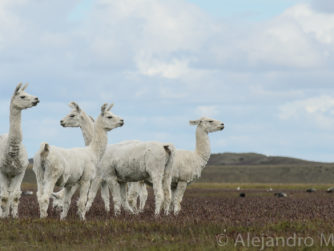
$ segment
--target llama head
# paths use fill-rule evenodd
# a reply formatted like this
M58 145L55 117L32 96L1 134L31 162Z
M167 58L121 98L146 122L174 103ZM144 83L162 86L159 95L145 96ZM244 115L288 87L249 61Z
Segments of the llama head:
M102 121L104 129L108 131L118 127L120 127L124 125L124 120L120 117L114 114L110 111L113 106L113 104L108 105L107 103L106 103L102 105L101 109L101 113L99 117Z
M22 87L22 83L18 84L15 90L11 100L11 107L21 110L29 108L35 106L39 103L39 99L36 97L29 94L25 92L26 87L27 89L28 84L27 84Z
M87 117L86 115L85 117L84 111L80 108L78 104L74 102L71 102L69 105L72 109L70 113L63 118L60 122L61 126L66 127L81 127L84 121ZM92 121L92 123L94 123L94 119L90 117L89 117Z
M220 121L213 119L205 117L203 117L197 120L193 120L189 121L190 125L196 125L201 128L208 133L223 130L224 128L224 123L223 123Z

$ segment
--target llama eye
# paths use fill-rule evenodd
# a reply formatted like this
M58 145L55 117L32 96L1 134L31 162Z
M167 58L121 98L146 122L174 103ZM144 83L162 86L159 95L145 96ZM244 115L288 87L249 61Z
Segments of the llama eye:
M71 118L75 117L75 115L70 115Z
M213 120L211 120L207 122L212 123L213 123Z
M21 99L25 99L26 96L20 96Z
M109 119L110 119L114 118L111 116L106 117Z

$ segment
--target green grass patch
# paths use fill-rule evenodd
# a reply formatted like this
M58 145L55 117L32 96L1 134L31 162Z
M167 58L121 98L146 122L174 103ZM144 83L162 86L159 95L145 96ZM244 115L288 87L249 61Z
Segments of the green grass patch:
M197 222L190 219L178 224L172 221L148 221L136 220L130 221L122 219L110 219L103 221L92 221L82 222L75 220L65 221L61 221L53 219L20 219L18 220L4 220L0 221L1 232L0 245L1 250L104 250L125 250L132 249L155 250L213 250L219 248L219 250L247 250L258 250L258 247L253 247L246 242L248 234L253 238L266 236L267 238L276 237L288 238L292 236L296 233L301 238L311 237L314 241L313 250L321 248L319 229L328 236L332 230L330 225L323 222L283 221L278 223L265 225L255 225L245 226L236 224L234 225L225 225L218 222ZM237 241L241 235L244 240L247 247L244 247L242 243ZM274 250L285 250L284 247L278 246ZM294 248L294 250L303 250L304 246ZM228 240L227 244L222 245L222 240ZM224 238L220 239L223 234Z

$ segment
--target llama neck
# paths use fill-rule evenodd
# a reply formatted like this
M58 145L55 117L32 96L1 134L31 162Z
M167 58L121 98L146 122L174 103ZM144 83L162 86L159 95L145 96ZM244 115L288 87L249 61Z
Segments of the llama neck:
M203 161L203 165L202 168L204 168L210 157L211 151L210 147L210 143L208 133L203 130L202 128L198 127L197 126L196 133L196 152L200 157Z
M10 110L10 127L8 137L8 148L11 153L18 152L19 150L20 143L22 142L22 138L21 121L21 110L14 108L11 105Z
M94 131L94 123L88 115L84 112L82 112L82 117L80 126L83 136L85 143L86 147L87 146L91 143L93 137Z
M96 121L94 125L94 132L92 140L90 144L89 145L93 151L96 155L99 161L100 160L101 160L106 149L107 144L108 142L107 131L104 129L101 117L99 117Z

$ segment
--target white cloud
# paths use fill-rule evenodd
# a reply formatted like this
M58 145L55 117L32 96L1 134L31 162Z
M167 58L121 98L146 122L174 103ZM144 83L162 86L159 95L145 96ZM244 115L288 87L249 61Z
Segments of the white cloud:
M303 4L305 5L298 5L287 10L283 16L287 18L292 18L296 21L303 31L305 35L311 38L315 38L318 42L326 44L332 44L333 46L334 40L334 13L331 14L327 13L321 13L314 11L309 5ZM333 7L333 1L332 4Z
M298 69L319 69L328 66L329 61L333 63L334 19L334 13L330 14L322 13L316 11L307 4L297 4L276 17L266 21L250 24L246 23L244 28L243 26L221 24L221 30L212 35L213 39L205 52L209 53L206 58L205 55L201 55L207 64L213 67L222 67L226 69L231 69L239 72L252 70L263 71L288 71Z
M312 0L311 3L313 8L314 8L319 11L327 13L334 13L334 2L331 0Z
M187 93L186 93L182 91L173 89L166 87L161 87L160 92L160 97L166 99L185 99L187 97Z
M193 52L200 49L205 41L207 40L211 25L210 19L197 8L183 1L158 1L148 0L134 1L126 0L122 1L102 0L96 3L89 17L86 21L87 25L83 26L81 34L90 46L91 52L94 60L101 61L107 64L119 62L125 68L135 64L140 73L150 76L154 76L158 75L167 78L177 78L181 76L181 71L187 70L188 66L188 59L182 60L177 54L181 52Z
M333 23L334 19L334 15L323 14L314 12L307 4L299 4L287 10L282 14L263 26L258 27L250 37L243 42L242 46L247 53L250 65L259 66L263 68L280 67L289 69L298 68L318 68L324 66L328 59L329 49L325 44L331 44L334 38Z
M233 67L240 71L255 68L262 70L268 70L280 68L307 68L324 66L333 53L332 47L334 39L334 15L317 12L306 4L299 4L287 10L282 14L268 22L254 24L246 28L227 23L214 21L198 8L184 1L160 1L147 0L133 1L127 0L123 1L101 0L95 3L85 19L75 25L68 20L62 19L59 24L50 18L46 18L43 24L31 15L15 15L15 10L3 11L5 19L0 17L0 21L7 20L14 35L25 37L25 53L34 52L33 44L40 49L37 53L60 58L61 54L55 56L50 49L55 47L66 51L67 63L72 64L72 59L79 68L104 70L117 69L123 71L131 71L150 76L172 79L184 79L201 71L209 69L224 67L228 68ZM71 1L68 7L62 11L61 17L67 14L77 1ZM23 1L25 7L37 5ZM11 42L2 42L3 46L11 47ZM66 2L62 1L56 9L64 6ZM43 8L51 8L52 4L44 4ZM6 28L0 28L0 35L2 30L7 33ZM5 9L0 7L0 12ZM50 28L46 29L47 24Z
M152 139L152 132L159 139L168 137L169 128L176 132L170 141L185 148L192 148L185 139L195 137L186 135L189 129L187 121L201 116L222 117L228 127L224 134L225 143L218 143L213 151L223 151L230 147L251 152L255 141L257 151L264 151L277 143L274 138L289 132L307 134L297 126L306 123L328 130L334 124L332 111L334 91L332 86L334 58L334 13L321 12L312 5L298 4L269 20L249 23L244 19L236 24L233 20L218 20L210 17L200 9L184 0L126 0L122 1L108 0L96 0L78 19L68 18L79 0L39 1L26 0L22 1L5 0L0 2L0 100L7 100L18 81L30 81L32 92L40 97L41 102L35 111L31 110L26 116L43 122L43 128L38 128L43 136L34 137L35 128L23 131L33 134L24 136L31 148L36 148L33 138L39 143L47 138L63 146L70 143L61 141L63 128L59 128L59 119L68 112L67 103L73 100L84 106L90 114L96 115L99 107L102 103L110 100L116 103L116 113L130 119L127 126L112 133L112 139L128 139L142 137ZM298 142L284 145L284 151L297 146ZM131 116L143 116L144 122L131 120ZM6 118L8 111L7 105L2 110L2 118ZM295 122L294 127L280 127L291 121ZM3 85L13 84L9 91ZM313 134L318 135L320 130L314 130ZM57 111L51 118L50 111ZM154 120L156 116L161 116L161 120ZM82 146L81 136L79 132L78 137ZM272 131L278 132L273 138ZM175 116L185 120L178 121ZM26 127L30 121L24 121ZM245 135L241 140L238 135ZM179 129L184 125L186 129Z
M18 4L17 1L13 1L5 0L0 2L0 50L7 48L5 47L11 43L12 43L18 39L22 31L22 24L20 21L19 17L18 17L14 14L12 9L14 4L14 3Z
M137 60L137 66L140 73L145 75L152 76L160 76L169 79L179 79L180 77L188 75L190 71L188 64L188 60L181 60L173 59L172 62L159 62L158 60L150 59L146 60L143 58L141 58Z
M254 84L256 85L251 85L249 88L250 94L255 97L270 99L272 100L273 98L278 99L293 99L299 96L299 97L303 97L304 93L304 91L299 89L288 90L279 88L275 90L275 89L265 86L267 85L261 84Z
M294 120L303 121L309 123L314 124L321 128L326 129L333 128L334 124L334 97L326 96L319 96L321 97L316 97L290 102L283 105L279 109L279 118L285 120Z
M64 34L60 33L46 33L40 38L41 44L42 44L51 48L65 48L69 46L70 46L70 41L68 37Z
M213 105L208 105L210 106L197 106L196 109L196 114L200 116L213 117L217 116L220 112L219 113L219 108L217 106Z

